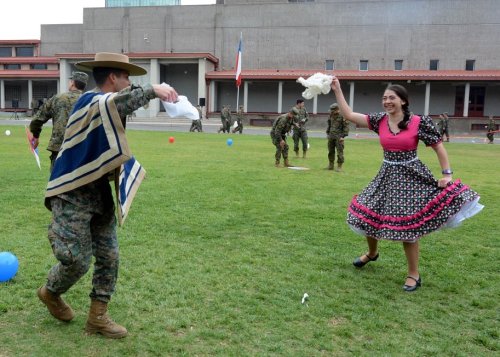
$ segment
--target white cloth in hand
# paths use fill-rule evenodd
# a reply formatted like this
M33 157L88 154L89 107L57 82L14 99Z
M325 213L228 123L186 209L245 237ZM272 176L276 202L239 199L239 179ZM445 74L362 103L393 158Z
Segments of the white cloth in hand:
M307 100L311 99L315 96L319 94L328 94L331 88L331 84L333 80L333 76L321 73L316 73L305 80L303 77L298 78L297 82L303 85L306 89L302 94L303 98Z
M163 101L162 102L167 114L172 118L177 117L185 117L192 120L196 120L200 119L199 113L197 109L190 103L186 96L178 95L178 101L174 103L171 103ZM163 86L168 84L162 83Z

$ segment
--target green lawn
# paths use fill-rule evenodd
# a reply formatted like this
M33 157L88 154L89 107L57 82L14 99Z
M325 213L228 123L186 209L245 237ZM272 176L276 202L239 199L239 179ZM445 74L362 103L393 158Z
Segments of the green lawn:
M382 242L379 260L361 269L352 267L352 259L366 251L365 239L351 232L345 222L346 209L351 197L362 189L377 172L383 155L376 140L347 140L345 173L322 170L327 164L326 139L312 138L308 160L292 158L291 163L311 167L310 172L274 168L274 149L268 136L233 136L233 147L226 146L227 135L133 131L128 133L131 148L148 173L136 197L124 227L119 229L121 261L117 290L110 305L110 315L129 330L129 337L119 341L84 335L83 329L88 311L91 274L87 275L64 296L76 312L76 318L69 325L54 320L36 297L35 290L44 283L48 269L55 263L46 235L51 216L42 203L48 172L48 153L41 149L42 171L38 169L27 147L23 127L9 127L13 135L4 136L5 126L0 126L0 251L10 251L19 258L20 268L12 282L0 283L0 356L238 356L273 355L296 356L403 355L426 356L477 356L499 354L499 290L500 145L446 144L456 176L481 194L485 210L456 229L434 233L421 241L421 272L423 287L414 293L405 293L402 288L406 274L406 260L400 243ZM421 145L419 156L437 174L440 170L434 151ZM45 147L50 132L49 128L42 133L41 146ZM304 292L311 296L307 304L300 304ZM168 136L176 136L175 144L168 144Z

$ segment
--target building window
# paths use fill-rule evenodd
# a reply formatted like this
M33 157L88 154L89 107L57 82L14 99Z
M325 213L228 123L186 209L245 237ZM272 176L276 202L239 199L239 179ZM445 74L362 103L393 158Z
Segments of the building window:
M465 70L468 71L474 71L475 67L475 60L466 60Z
M325 70L334 70L334 60L326 60L325 63Z
M430 60L430 62L429 69L432 70L438 70L439 68L439 60L432 59L434 60Z
M368 69L368 60L360 60L359 66L359 70L363 71L367 71Z
M31 69L38 70L46 70L47 68L47 64L31 64L30 67Z
M33 57L34 55L34 48L32 47L16 47L16 56L19 57Z
M3 67L7 70L19 70L21 69L21 65L19 64L5 64L5 67Z
M394 63L394 69L397 70L402 70L403 68L403 60L395 60Z
M12 57L12 51L11 47L0 47L0 57Z

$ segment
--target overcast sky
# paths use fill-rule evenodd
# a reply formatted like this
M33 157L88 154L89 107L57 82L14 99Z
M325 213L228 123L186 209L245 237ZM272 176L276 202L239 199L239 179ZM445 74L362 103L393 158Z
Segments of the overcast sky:
M105 0L5 0L1 0L0 7L0 40L33 39L40 39L40 24L75 24L83 22L83 8L100 7L104 7ZM182 4L214 4L216 0L182 0Z

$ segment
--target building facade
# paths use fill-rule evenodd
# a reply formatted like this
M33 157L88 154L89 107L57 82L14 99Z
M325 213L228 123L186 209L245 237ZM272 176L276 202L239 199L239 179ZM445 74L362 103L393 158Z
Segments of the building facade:
M101 51L126 53L135 62L148 68L149 73L141 82L169 82L195 102L205 102L208 112L217 112L224 104L236 105L235 60L239 37L243 34L243 84L240 90L240 100L246 112L275 114L287 111L304 89L295 80L301 76L305 77L319 71L335 74L340 78L347 97L354 109L361 112L381 110L380 100L384 87L391 82L405 85L410 92L411 108L415 113L436 115L445 111L457 117L482 117L500 114L500 40L500 7L497 0L321 0L317 1L257 0L223 0L214 5L185 6L84 8L84 20L82 25L41 25L40 56L58 58L60 65L60 79L66 78L77 61L88 58ZM318 97L305 103L311 113L326 113L333 99L331 95ZM154 115L161 110L159 103L155 103L142 115ZM65 90L66 81L59 80L60 90Z

